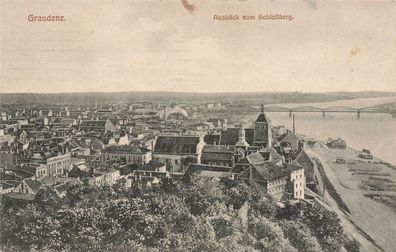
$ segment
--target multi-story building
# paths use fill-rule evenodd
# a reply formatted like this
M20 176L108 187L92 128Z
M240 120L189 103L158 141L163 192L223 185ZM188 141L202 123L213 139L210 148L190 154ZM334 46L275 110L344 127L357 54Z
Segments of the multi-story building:
M116 146L109 146L103 150L102 151L101 155L102 161L108 161L114 159L121 158L125 158L125 161L128 163L145 164L151 161L152 157L152 151L144 147L132 146L123 145L119 146L115 145Z
M202 136L192 135L161 135L157 137L153 153L153 158L163 161L172 172L182 172L190 159L194 163L200 163L201 161L202 149L205 144Z
M223 166L233 167L235 164L244 158L244 152L239 148L233 146L219 145L205 145L202 150L201 163L203 164Z
M80 125L80 129L85 132L95 132L102 133L113 132L117 130L117 125L118 127L116 120L106 119L108 120L101 120L97 121L93 120L86 121L82 121Z
M253 162L249 161L250 164L248 168L242 172L237 176L238 179L245 180L253 181L264 186L266 188L267 194L273 196L276 200L280 200L284 194L287 182L288 175L284 170L280 169L277 165L272 162L268 161Z
M45 165L45 167L46 171L42 171L43 174L40 175L51 176L56 177L67 176L67 172L69 172L71 168L71 154L69 153L65 153L67 154L63 154L54 156L46 157L43 161L39 162L44 165Z
M44 184L40 181L35 179L28 178L23 180L22 180L20 184L14 189L14 192L19 193L35 195L40 189L43 185Z
M97 186L106 185L104 184L112 185L116 183L117 181L121 179L120 171L112 168L104 170L96 171L95 171L91 177L88 177L88 184L92 186Z
M287 169L290 175L290 181L292 184L293 191L292 189L294 199L304 199L305 189L305 183L304 168L298 164L296 163L291 163L287 165Z

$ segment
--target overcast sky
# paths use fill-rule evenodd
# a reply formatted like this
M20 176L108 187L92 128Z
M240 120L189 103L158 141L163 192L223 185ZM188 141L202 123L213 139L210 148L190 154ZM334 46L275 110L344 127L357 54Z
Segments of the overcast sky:
M2 92L69 92L92 91L175 91L198 92L315 91L352 91L369 90L396 91L396 1L351 2L341 1L334 2L326 1L236 1L193 0L185 1L173 0L166 1L132 0L95 1L81 0L47 1L19 0L1 0L0 86ZM215 21L212 16L226 14L250 15L267 14L293 15L294 21ZM41 15L64 15L67 21L55 23L28 22L28 14ZM186 6L193 3L195 10L191 13Z

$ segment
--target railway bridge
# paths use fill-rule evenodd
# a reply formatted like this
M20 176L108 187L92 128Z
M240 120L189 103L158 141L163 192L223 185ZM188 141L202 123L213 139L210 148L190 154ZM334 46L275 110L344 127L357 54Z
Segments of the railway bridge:
M312 106L301 106L290 108L280 106L272 105L274 106L269 105L264 107L264 112L288 112L290 117L292 116L292 113L309 112L313 112L322 113L322 116L325 117L327 113L355 113L359 119L362 113L368 113L387 114L391 114L393 118L396 118L396 110L394 110L378 107L373 107L357 108L345 106L333 106L325 108L321 108Z

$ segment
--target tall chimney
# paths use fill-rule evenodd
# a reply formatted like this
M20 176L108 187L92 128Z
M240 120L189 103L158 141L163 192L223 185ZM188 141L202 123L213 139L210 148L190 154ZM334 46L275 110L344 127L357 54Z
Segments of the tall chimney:
M294 112L292 116L293 122L293 133L295 133L295 114Z

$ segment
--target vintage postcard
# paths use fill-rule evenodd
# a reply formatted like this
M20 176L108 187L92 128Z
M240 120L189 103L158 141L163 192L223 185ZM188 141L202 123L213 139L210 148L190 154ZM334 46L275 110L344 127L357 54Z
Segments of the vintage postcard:
M396 248L396 1L264 0L0 0L0 251L267 251L305 251L392 252Z

